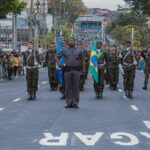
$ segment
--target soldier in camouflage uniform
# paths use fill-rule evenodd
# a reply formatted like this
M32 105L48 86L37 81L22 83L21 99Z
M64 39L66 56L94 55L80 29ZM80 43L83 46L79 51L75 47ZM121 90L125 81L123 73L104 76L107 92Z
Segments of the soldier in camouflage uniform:
M117 59L119 59L118 55L117 48L114 44L111 48L111 50L109 54L109 65L110 63L109 67L110 79L110 88L113 90L117 90L117 86L119 78L119 69L118 64L119 66L119 60Z
M58 82L56 70L56 62L55 58L56 54L56 45L53 41L50 46L50 49L47 51L45 60L46 62L46 64L48 68L48 74L49 82L51 90L52 91L53 91L57 90L58 86Z
M150 49L149 47L147 54L145 55L143 55L145 62L145 70L144 68L145 78L144 85L143 89L146 90L147 90L148 80L149 80L150 68Z
M104 72L106 64L106 56L105 51L101 49L102 45L102 44L101 42L97 42L97 47L98 63L98 84L95 80L94 83L94 88L96 95L96 99L101 99L103 98L104 82Z
M105 73L104 77L105 75L105 83L108 84L110 83L110 75L109 68L110 64L109 60L110 46L109 45L105 45L104 48L106 56L106 62Z
M26 68L26 76L27 84L27 88L28 96L29 94L28 100L35 100L36 98L36 93L38 89L38 83L39 75L38 66L40 63L40 58L38 53L34 48L34 46L32 42L28 42L27 48L29 49L23 54L23 56L24 64Z
M87 78L88 73L89 61L90 56L86 48L83 48L83 51L85 63L85 73L84 74L82 73L80 77L80 91L84 91L84 88L85 82Z
M135 59L135 52L131 46L131 42L130 41L126 41L126 47L122 50L121 51L119 55L119 59L121 64L122 64L124 72L124 90L127 98L132 99L133 97L132 92L133 94L134 86L134 82L136 70L136 67L137 63Z

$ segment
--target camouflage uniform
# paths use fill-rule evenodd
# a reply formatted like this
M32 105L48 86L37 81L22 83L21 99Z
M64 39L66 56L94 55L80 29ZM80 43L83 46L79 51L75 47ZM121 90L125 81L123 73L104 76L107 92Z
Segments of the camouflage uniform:
M56 62L55 58L56 54L56 51L50 50L48 50L46 54L46 59L45 59L48 69L48 73L49 83L52 91L57 89L58 87L58 83L56 69Z
M88 51L83 51L85 62L85 70L86 71L83 76L83 73L81 74L80 79L80 90L83 91L84 89L85 82L87 78L88 73L89 61L89 55Z
M119 71L118 62L119 64L118 59L118 54L119 53L115 52L116 53L110 52L109 56L109 60L110 66L109 65L110 79L110 88L114 89L112 90L117 90L117 86L119 78Z
M147 89L148 82L149 78L150 70L150 53L147 53L146 57L145 55L145 70L144 68L145 78L144 85L143 89Z
M39 76L38 65L40 62L40 58L38 53L33 51L32 49L32 52L30 52L28 51L23 54L24 65L26 66L26 73L27 87L27 91L29 95L30 98L28 100L30 99L31 100L36 98L36 93L38 89L38 82Z
M98 58L98 84L95 80L94 83L94 89L96 94L96 98L102 98L103 96L104 82L104 73L106 62L106 55L104 51L102 50L97 50L98 56L101 56L99 57Z
M106 64L104 77L107 85L108 84L110 83L110 74L109 70L110 72L109 66L110 68L109 55L110 51L107 51L106 54Z
M127 99L128 98L133 98L132 93L134 89L134 83L136 68L135 63L134 65L135 59L135 52L131 47L128 51L126 48L122 50L119 55L120 60L123 66L124 74L124 90L126 94Z

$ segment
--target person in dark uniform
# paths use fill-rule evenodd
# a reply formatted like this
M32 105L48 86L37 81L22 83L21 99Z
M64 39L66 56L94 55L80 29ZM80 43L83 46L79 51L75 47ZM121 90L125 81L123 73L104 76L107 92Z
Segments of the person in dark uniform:
M45 59L45 64L47 65L48 71L49 84L50 84L51 91L53 91L57 90L58 86L58 82L56 70L56 62L55 58L56 54L56 46L55 42L52 42L50 45L50 49L47 51Z
M101 42L97 42L97 51L98 61L97 59L98 63L97 61L98 67L98 84L95 80L94 83L94 88L96 95L96 99L101 99L103 98L104 82L104 71L106 64L106 56L105 51L101 49L102 45L102 44Z
M65 68L62 68L62 75L63 81L61 85L60 86L60 91L62 95L62 97L60 99L64 100L65 98L65 77L64 76L65 72ZM64 50L67 46L67 42L68 41L64 40L62 42L62 50ZM62 63L62 65L63 65L63 64Z
M86 80L88 75L88 71L89 63L90 55L86 48L84 46L83 51L85 62L85 73L81 73L80 80L80 91L84 91L84 87L85 83Z
M84 56L82 50L78 47L75 46L75 40L74 38L70 38L68 41L68 47L67 47L56 56L56 60L57 62L62 68L65 67L65 95L67 106L66 104L65 108L78 108L79 100L79 94L80 90L79 87L80 81L81 69L83 65L83 69L85 68L84 65ZM60 64L59 59L63 56L64 58L64 65ZM85 72L84 70L83 72Z
M115 45L111 46L111 50L109 54L109 66L110 80L110 88L113 90L117 90L117 86L119 79L119 65L118 67L119 63L119 57L117 49L117 47L118 46Z
M110 74L109 69L110 71L109 67L110 67L109 57L110 49L110 45L105 45L104 50L105 50L106 60L105 74L104 77L105 75L105 81L106 85L110 84Z
M122 50L121 51L119 55L119 60L123 67L124 75L123 74L124 80L124 90L127 98L132 99L133 99L134 82L135 77L136 69L137 62L135 58L136 55L135 52L131 46L131 42L130 41L126 41L126 47Z
M146 90L147 90L147 87L150 73L150 49L149 47L146 55L143 54L143 57L145 61L145 66L144 71L145 77L143 89Z
M38 53L34 48L34 46L32 42L28 42L27 49L28 49L23 55L24 64L26 68L26 76L27 84L27 88L28 96L29 94L28 100L35 100L36 98L36 93L38 89L38 82L39 76L38 65L42 63L40 63L40 58Z

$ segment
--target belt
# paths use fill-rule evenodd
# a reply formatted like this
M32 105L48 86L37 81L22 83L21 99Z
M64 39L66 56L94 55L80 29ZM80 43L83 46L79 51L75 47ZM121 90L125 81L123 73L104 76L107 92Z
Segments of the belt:
M81 71L81 66L67 66L65 69L66 72L75 71Z
M27 69L32 69L39 68L37 66L26 66Z
M98 64L98 67L106 66L104 65L107 63L102 63L104 64Z
M129 64L128 64L124 62L123 61L123 65L126 66L131 67L129 66L135 65L133 63Z

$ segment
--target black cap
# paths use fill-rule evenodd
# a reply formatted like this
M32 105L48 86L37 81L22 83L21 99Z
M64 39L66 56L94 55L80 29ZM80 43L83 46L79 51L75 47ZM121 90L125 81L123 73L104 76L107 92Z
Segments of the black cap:
M97 44L101 44L102 46L102 42L98 41Z
M128 40L124 43L128 44L131 44L131 41Z

